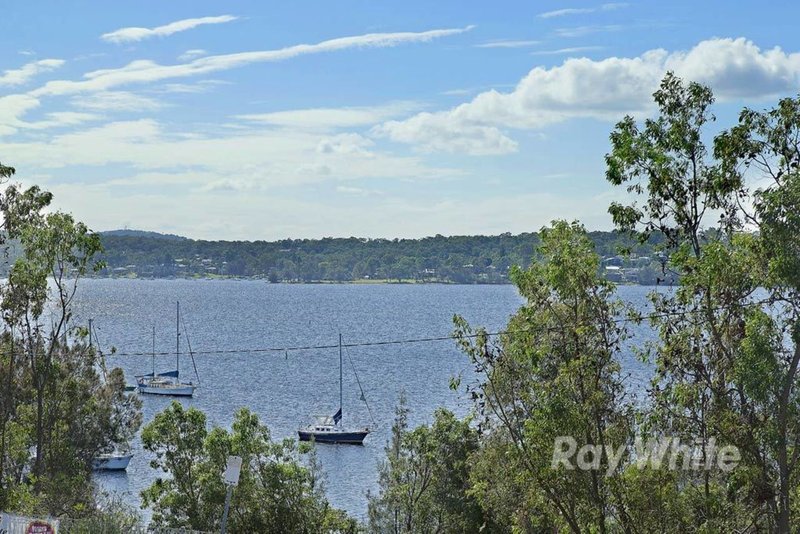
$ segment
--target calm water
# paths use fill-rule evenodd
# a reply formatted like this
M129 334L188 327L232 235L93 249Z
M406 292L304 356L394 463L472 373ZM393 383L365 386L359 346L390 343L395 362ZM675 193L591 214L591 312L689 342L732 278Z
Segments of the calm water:
M500 330L522 302L513 286L398 285L302 285L268 284L262 281L210 280L83 280L75 310L75 320L84 322L93 317L101 347L115 347L119 353L151 351L152 327L156 326L156 351L175 350L175 302L179 300L194 351L336 344L340 331L346 343L442 336L452 333L452 316L458 312L473 324ZM363 447L318 445L318 457L326 473L326 490L330 503L362 518L366 512L366 491L376 489L377 467L390 434L391 421L400 392L406 393L412 426L431 421L433 410L442 405L464 415L471 407L463 394L449 390L449 379L458 373L470 378L469 363L450 340L427 343L348 348L376 421L374 426L362 401L354 373L345 359L344 422L373 428ZM278 353L203 355L195 356L201 386L192 398L181 402L205 411L211 424L229 426L236 408L247 405L271 428L273 438L295 437L296 428L312 414L333 414L338 404L338 353L336 349ZM140 491L150 484L156 474L148 465L149 458L137 440L133 445L135 455L126 474L98 474L100 484L138 507ZM124 368L130 384L135 374L152 370L152 357L111 356L107 364ZM649 369L628 355L622 364L634 389L639 389L649 376ZM168 405L171 399L143 396L145 423ZM620 286L620 297L642 307L649 287ZM157 357L157 372L174 369L174 357ZM195 380L190 359L181 359L182 377ZM643 327L631 343L641 343L649 334Z

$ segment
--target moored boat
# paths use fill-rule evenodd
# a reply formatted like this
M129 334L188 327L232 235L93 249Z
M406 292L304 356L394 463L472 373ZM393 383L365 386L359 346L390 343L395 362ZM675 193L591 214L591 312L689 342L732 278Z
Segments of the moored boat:
M362 445L365 438L371 431L367 428L360 430L346 430L339 427L330 416L317 416L315 423L304 428L298 430L299 441L314 441L320 443L331 443L354 444Z
M315 422L298 430L298 437L300 441L312 441L320 443L363 445L363 441L370 432L369 428L355 429L346 429L342 423L343 386L342 373L343 364L342 351L342 338L340 333L339 340L339 410L332 416L316 416ZM365 399L362 390L362 401Z
M92 462L92 468L95 470L118 471L126 470L134 454L123 454L111 453L109 454L101 454L95 457Z
M180 303L177 303L176 336L176 370L159 373L155 373L155 327L153 331L153 371L150 373L136 376L138 393L145 394L173 396L192 397L197 386L191 382L182 382L180 379L180 341L181 333L180 329L181 325ZM192 358L191 346L189 346L189 353Z
M137 386L139 393L146 394L192 397L196 386L190 382L184 383L170 377L171 375L158 374L154 376L148 375L137 377Z

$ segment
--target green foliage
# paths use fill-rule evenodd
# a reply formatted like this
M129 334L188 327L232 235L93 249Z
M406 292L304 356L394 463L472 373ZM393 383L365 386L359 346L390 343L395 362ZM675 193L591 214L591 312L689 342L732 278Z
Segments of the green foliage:
M709 109L714 100L710 89L698 83L686 84L669 72L653 96L661 112L656 119L647 119L641 129L630 115L620 122L610 136L612 151L606 157L608 181L616 186L625 184L628 192L647 197L642 204L633 203L628 205L613 203L609 210L619 231L639 231L643 239L657 234L663 236L669 246L676 246L682 242L688 242L696 254L700 246L700 232L705 215L711 210L721 210L724 216L734 207L729 196L738 187L738 181L721 179L717 167L707 159L708 150L703 140L703 127L714 118Z
M75 519L62 518L59 525L59 531L68 534L126 534L143 530L142 518L137 511L116 497L104 497L96 509L83 518Z
M142 438L144 448L156 455L150 465L166 474L141 493L143 506L152 506L154 524L159 526L191 528L196 530L217 531L220 527L226 491L222 476L228 455L240 455L243 460L239 484L234 488L228 528L232 532L356 532L356 523L341 512L329 506L323 495L321 482L314 458L305 467L300 461L298 448L293 440L272 442L268 428L261 424L257 416L244 407L237 411L231 431L220 428L207 429L205 414L194 408L184 409L179 402L173 402L167 409L159 414L143 429Z
M405 405L405 400L401 397L393 427L392 441L386 447L386 459L381 465L379 478L380 494L369 496L369 527L371 532L390 533L438 532L444 533L490 532L494 529L473 496L469 477L472 455L478 450L478 434L467 421L459 421L449 410L437 409L432 426L424 425L410 431L407 424L408 410Z
M538 238L537 234L525 233L517 235L432 237L420 239L393 239L326 238L317 240L284 240L273 242L256 241L252 242L200 241L141 235L120 234L114 233L101 235L105 250L102 256L108 266L100 275L154 277L228 276L265 278L272 282L334 282L380 280L411 282L479 283L509 283L509 271L512 265L529 266ZM625 235L614 232L590 232L591 237L600 255L613 256L624 250L648 256L658 243L656 238L645 244L640 244ZM647 281L654 282L652 275ZM649 267L656 269L657 263Z
M0 309L3 327L0 339L0 509L19 513L81 516L93 514L95 498L90 480L92 459L98 454L126 444L141 424L140 402L125 391L124 377L118 368L102 379L98 371L98 354L86 344L85 330L73 326L71 307L80 277L102 266L95 258L101 248L99 237L69 215L57 211L44 213L53 196L35 186L25 189L9 184L0 196L0 208L3 217L2 238L11 240L22 249L9 269L7 280L0 284ZM0 165L0 177L9 178L15 170Z
M482 330L474 331L461 319L456 317L456 334L482 379L471 391L482 420L481 427L490 434L477 458L473 475L474 493L484 506L501 506L495 516L503 519L505 528L530 532L555 529L577 532L593 530L605 531L617 507L617 498L612 491L619 473L602 454L596 472L551 467L554 442L560 436L573 436L579 445L620 446L631 440L630 409L624 405L618 360L620 347L627 333L614 319L622 308L613 298L613 285L598 276L599 259L583 227L560 220L542 231L538 259L528 270L515 269L512 277L526 302L512 318L499 342L491 341Z
M661 113L641 127L628 116L612 132L607 177L612 184L625 186L635 202L611 205L610 211L619 230L662 243L669 253L669 269L681 280L675 292L652 294L652 323L660 337L643 354L656 364L649 403L636 409L624 405L617 354L627 334L615 319L624 311L613 299L613 288L597 276L600 261L581 227L560 222L541 233L541 245L531 267L511 269L511 277L526 301L498 341L456 317L456 332L482 380L470 386L483 433L470 465L471 491L486 517L497 518L497 528L527 532L555 531L696 532L759 531L789 532L798 522L800 479L800 185L800 99L782 99L777 108L763 112L744 111L737 126L716 136L712 156L703 141L713 99L710 89L667 75L654 97ZM628 460L602 478L594 471L555 469L549 464L556 436L574 436L580 444L630 445L634 433L653 438L669 436L707 448L713 438L719 446L733 444L741 454L741 463L733 470L684 471L643 469ZM715 216L716 229L708 226L708 217ZM598 467L608 466L601 456Z
M735 445L743 455L741 465L731 473L707 471L682 481L680 521L707 531L754 529L784 532L799 521L792 500L800 483L797 466L800 451L800 335L800 299L797 291L800 286L800 146L800 99L783 99L776 108L762 113L744 109L737 126L716 136L712 159L703 144L703 129L710 117L709 106L713 100L709 89L668 75L655 96L661 112L640 131L631 118L624 119L612 134L612 151L607 158L609 182L618 185L629 183L628 191L643 197L642 208L624 208L614 204L610 210L620 230L642 229L645 233L661 233L673 249L670 265L680 276L680 285L674 294L653 294L654 324L660 335L653 354L657 372L653 382L652 409L647 415L649 430L705 444L712 438ZM718 212L717 229L708 228L705 217Z

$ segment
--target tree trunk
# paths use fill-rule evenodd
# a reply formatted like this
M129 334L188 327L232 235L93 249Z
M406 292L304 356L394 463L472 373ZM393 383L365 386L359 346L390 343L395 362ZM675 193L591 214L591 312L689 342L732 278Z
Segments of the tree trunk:
M37 482L42 473L42 460L44 440L43 423L44 411L43 392L41 386L40 388L37 383L37 405L36 428L36 453L33 473L37 478Z
M789 533L791 508L790 497L791 490L790 481L790 473L788 453L788 442L787 429L788 425L787 416L792 391L800 363L800 344L795 340L795 350L787 372L779 400L778 413L778 425L780 429L777 456L779 471L779 484L777 530L781 533Z

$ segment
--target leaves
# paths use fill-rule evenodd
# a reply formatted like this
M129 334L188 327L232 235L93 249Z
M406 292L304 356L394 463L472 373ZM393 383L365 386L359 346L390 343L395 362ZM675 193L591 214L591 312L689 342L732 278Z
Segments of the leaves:
M184 409L180 403L174 401L166 410L160 413L143 429L142 438L144 448L156 455L151 465L166 474L141 493L143 506L153 506L153 520L157 525L213 531L219 529L226 491L222 478L228 455L239 455L243 460L239 483L234 490L228 527L231 532L349 532L355 528L355 522L339 511L332 508L325 502L313 455L307 467L300 463L299 454L310 452L298 449L293 440L273 442L268 429L255 414L244 407L237 411L230 431L218 427L208 430L205 415L195 408Z
M125 446L141 423L140 402L125 391L124 377L120 369L113 370L103 382L95 366L97 354L86 343L85 335L71 323L71 307L79 279L97 264L94 257L100 250L100 239L83 224L58 211L46 212L53 195L35 186L24 189L17 185L8 185L0 196L0 208L3 218L3 239L10 239L21 251L11 267L6 281L0 285L0 309L4 328L0 343L0 502L1 509L56 515L69 514L78 517L95 513L93 490L89 484L92 460L97 454ZM14 175L14 169L0 165L0 179Z
M398 533L433 532L450 533L492 531L491 520L485 516L472 493L470 475L472 456L478 448L478 438L476 430L470 427L469 421L458 420L451 412L440 408L435 412L433 425L424 425L409 431L407 424L408 412L402 397L396 414L391 443L386 446L386 459L379 468L379 494L369 496L369 529L374 532Z

